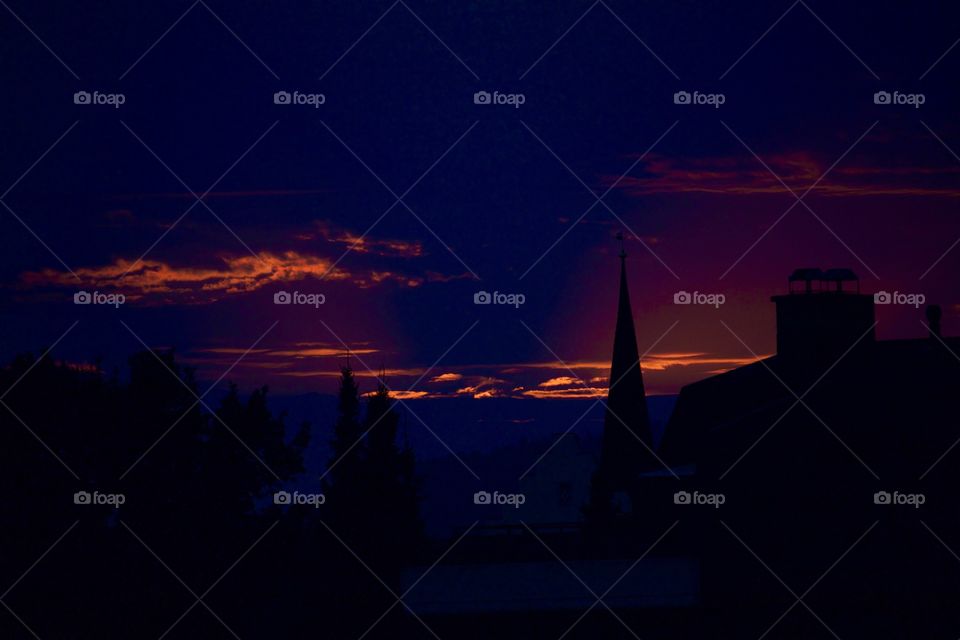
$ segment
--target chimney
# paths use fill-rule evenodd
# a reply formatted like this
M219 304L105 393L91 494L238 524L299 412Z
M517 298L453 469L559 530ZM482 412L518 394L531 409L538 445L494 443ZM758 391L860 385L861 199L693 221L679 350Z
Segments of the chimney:
M817 361L829 361L838 357L865 335L863 342L872 342L874 338L874 303L872 295L860 294L858 277L850 269L832 269L825 271L815 268L796 269L788 279L789 294L773 296L772 300L776 305L777 329L777 355L783 357Z

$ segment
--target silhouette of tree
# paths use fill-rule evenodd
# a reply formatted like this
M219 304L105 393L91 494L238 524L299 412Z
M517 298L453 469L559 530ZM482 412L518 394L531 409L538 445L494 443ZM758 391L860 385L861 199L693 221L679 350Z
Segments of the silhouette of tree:
M362 503L369 495L364 486L363 462L365 457L365 448L363 444L363 433L360 420L360 405L359 390L352 370L348 364L341 367L337 413L331 445L332 454L324 484L324 492L327 497L327 509L331 522L351 537L359 536L366 528L366 523L360 521L362 515L368 508Z
M273 513L263 509L262 497L281 481L303 471L302 456L308 435L303 426L287 441L282 415L274 417L268 408L266 388L257 389L244 402L232 385L213 418L197 400L193 371L179 367L172 352L144 352L129 358L129 377L124 381L117 371L107 375L98 367L78 367L22 355L0 370L0 393L14 387L3 399L11 410L0 407L0 482L9 489L1 493L0 575L17 577L76 520L78 524L30 574L30 579L8 595L8 603L43 637L74 636L78 628L101 628L107 616L115 633L105 629L102 637L160 635L182 611L166 579L156 579L164 570L125 528L129 525L191 588L206 589L270 526ZM260 607L244 583L218 585L218 594L231 602L231 610L217 606L227 619ZM122 493L127 501L118 507L73 504L76 491ZM277 556L251 554L243 566L267 571ZM284 583L273 589L280 601L297 586ZM220 421L249 446L249 451ZM67 575L82 577L79 581L62 579ZM37 585L43 585L43 597L37 597ZM143 608L142 602L155 602L158 606ZM273 542L285 549L284 538Z
M386 568L399 569L398 562L409 559L414 552L422 534L422 525L419 515L419 492L415 472L415 459L412 451L407 444L401 449L397 441L400 415L392 408L387 387L380 381L376 392L369 396L364 426L367 433L367 452L365 464L370 476L369 486L371 503L377 505L371 514L373 529L380 531L389 530L391 534L387 543L379 546L379 562Z
M333 452L324 485L326 496L326 521L339 538L345 541L378 576L397 588L402 567L413 562L422 534L414 457L408 446L401 447L397 441L400 417L393 408L386 386L381 381L376 391L368 397L365 414L361 422L360 392L351 367L343 366L341 372L338 412L331 445ZM356 559L321 529L317 531L326 549L333 549L323 568L326 577L324 599L338 615L342 625L340 632L348 636L362 634L364 627L354 628L356 621L373 619L391 604L387 591L371 576L359 567Z
M229 473L221 482L234 484L234 494L247 496L237 508L244 512L253 512L255 499L263 497L277 488L279 484L303 472L303 452L309 441L308 424L301 425L288 444L286 440L286 431L283 414L275 417L269 410L267 398L269 389L265 386L254 390L245 403L241 399L236 384L230 384L227 392L209 426L209 443L212 455L217 455L219 464L211 465Z

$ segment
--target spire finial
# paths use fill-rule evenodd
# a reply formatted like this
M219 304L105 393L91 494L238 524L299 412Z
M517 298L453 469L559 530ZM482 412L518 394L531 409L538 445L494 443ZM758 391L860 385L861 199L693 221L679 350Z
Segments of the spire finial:
M622 231L618 231L616 234L616 239L618 240L620 248L619 256L623 261L626 257L624 242L624 237Z

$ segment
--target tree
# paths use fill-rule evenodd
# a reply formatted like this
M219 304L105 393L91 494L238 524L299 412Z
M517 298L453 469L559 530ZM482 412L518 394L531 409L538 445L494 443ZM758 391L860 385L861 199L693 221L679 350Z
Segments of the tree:
M376 391L368 397L364 418L361 423L360 392L352 370L346 365L341 371L338 411L332 444L333 453L324 486L327 497L327 511L331 526L361 553L365 560L380 571L395 571L403 561L408 561L420 540L422 529L419 513L419 493L413 453L408 446L401 447L397 441L400 417L393 407L387 388L381 380Z
M367 435L366 466L369 470L370 478L371 503L377 505L371 516L373 530L390 531L389 541L379 546L380 563L386 568L396 569L404 560L409 561L416 549L422 534L422 525L419 515L419 488L415 473L415 458L409 445L400 446L397 441L400 417L392 407L387 387L381 380L375 393L370 396L367 405L365 428Z
M365 454L360 417L360 407L359 390L351 367L347 364L341 367L337 414L331 446L332 454L326 477L323 484L329 518L337 528L355 540L360 540L367 527L362 515L369 507L363 503L370 495L365 484L367 479L362 471Z

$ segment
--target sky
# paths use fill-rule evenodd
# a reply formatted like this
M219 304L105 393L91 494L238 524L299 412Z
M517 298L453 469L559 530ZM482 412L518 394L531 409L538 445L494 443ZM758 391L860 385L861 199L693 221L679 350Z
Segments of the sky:
M0 359L47 349L67 363L118 366L143 346L173 348L206 385L232 380L247 388L267 383L277 393L333 392L346 349L366 391L382 367L399 398L581 398L605 395L616 307L619 232L623 233L638 342L649 394L674 394L684 385L775 352L772 295L785 292L789 273L799 267L851 267L864 290L919 294L944 308L944 334L960 334L960 217L960 134L956 117L960 27L944 3L842 6L816 1L763 3L489 2L243 3L215 1L83 5L9 1L0 14L4 152L0 161ZM924 336L922 304L877 307L879 338ZM674 304L679 292L698 293L712 304ZM499 293L506 304L474 304L478 292ZM78 291L103 294L92 304L74 304ZM286 292L305 304L274 304Z

